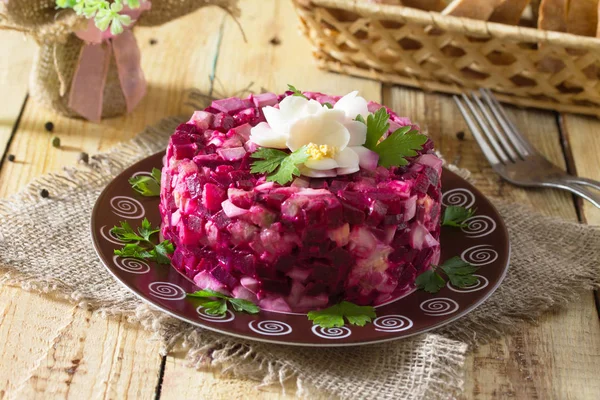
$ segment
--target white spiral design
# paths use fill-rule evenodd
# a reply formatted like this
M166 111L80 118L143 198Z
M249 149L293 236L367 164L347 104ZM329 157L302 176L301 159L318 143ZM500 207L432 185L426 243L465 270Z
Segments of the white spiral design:
M472 265L477 266L481 266L490 264L494 262L498 259L498 252L493 249L491 245L483 244L485 245L478 245L467 249L461 254L461 258Z
M124 196L115 196L110 200L110 204L113 209L113 213L121 217L125 218L138 219L143 218L145 214L145 210L140 202L130 197Z
M489 235L496 230L497 224L490 216L474 216L467 219L463 222L468 226L461 228L463 232L467 234L468 237L473 238L477 238Z
M447 298L435 298L424 301L419 307L424 311L426 315L435 316L442 316L451 314L456 312L460 308L457 302L451 299Z
M154 282L149 285L149 293L153 296L165 300L180 300L186 298L186 292L180 287L176 285L169 282Z
M132 178L135 177L142 175L148 176L152 177L152 176L151 172L145 171L139 171L132 174Z
M196 310L200 318L207 321L214 322L222 323L227 322L234 320L235 316L230 310L226 310L226 313L222 315L215 315L207 314L204 309L203 306L199 306Z
M108 241L114 244L121 245L123 245L128 243L120 240L112 234L111 229L105 229L108 227L105 225L100 228L100 233L103 238Z
M375 319L373 322L376 331L387 332L399 332L404 331L410 329L413 325L413 321L407 317L400 315L389 315L387 316L381 316Z
M333 340L342 339L351 336L351 330L346 327L342 327L324 328L317 325L314 325L312 328L313 333L318 336L325 339L335 339Z
M292 332L292 327L286 323L280 321L270 320L266 320L258 322L254 320L249 323L250 329L255 332L262 335L273 336L281 336L289 334Z
M443 193L442 200L442 204L446 206L459 206L467 208L471 208L475 203L476 200L474 194L470 190L463 188L456 188Z
M150 272L150 267L145 261L134 258L126 257L128 258L122 258L118 256L114 256L113 259L114 265L118 268L126 272L134 274L144 274Z
M485 288L489 285L489 280L481 275L473 275L478 278L476 283L472 285L460 288L454 286L448 281L447 287L451 290L455 292L462 293L468 293L477 291L481 290Z

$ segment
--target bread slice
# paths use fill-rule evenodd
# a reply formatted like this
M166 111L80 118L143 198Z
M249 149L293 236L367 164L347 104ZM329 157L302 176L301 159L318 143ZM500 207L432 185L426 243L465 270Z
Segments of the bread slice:
M511 25L516 25L518 24L525 9L531 1L529 0L503 0L495 9L489 19L490 22L494 22L506 24Z
M540 4L538 20L538 28L544 30L563 32L567 32L567 20L568 4L570 0L542 0Z
M455 0L443 10L441 14L482 20L488 20L493 13L495 9L503 0Z
M567 32L578 35L595 37L597 33L598 21L598 0L571 0L568 2L567 13Z

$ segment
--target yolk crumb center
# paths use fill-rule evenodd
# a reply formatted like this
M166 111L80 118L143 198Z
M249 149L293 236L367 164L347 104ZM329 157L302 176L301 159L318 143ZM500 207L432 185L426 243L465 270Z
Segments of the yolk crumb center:
M312 160L320 160L324 158L332 158L336 156L337 150L336 146L322 145L318 145L312 142L307 145L307 149L306 151Z

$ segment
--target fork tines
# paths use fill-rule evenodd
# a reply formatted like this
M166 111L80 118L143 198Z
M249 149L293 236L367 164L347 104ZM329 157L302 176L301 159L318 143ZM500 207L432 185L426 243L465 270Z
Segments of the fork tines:
M515 162L535 153L531 144L522 136L495 97L488 89L480 89L480 93L472 91L469 96L465 94L453 96L461 113L487 159L493 165L501 163L505 164Z

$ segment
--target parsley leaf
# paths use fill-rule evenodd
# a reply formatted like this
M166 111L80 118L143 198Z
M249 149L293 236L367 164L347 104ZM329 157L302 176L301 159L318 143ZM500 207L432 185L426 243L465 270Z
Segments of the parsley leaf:
M251 173L272 173L280 165L284 158L288 157L288 154L282 151L276 149L264 148L259 148L258 150L251 154L251 158L264 159L261 161L256 161L252 163L251 169Z
M122 249L115 249L113 254L123 257L129 257L141 259L148 259L153 257L153 254L143 247L136 243L126 244Z
M427 136L423 135L407 126L399 128L380 142L381 138L387 133L390 127L389 120L390 116L385 107L381 107L378 111L373 114L369 114L366 121L360 114L354 120L367 124L367 130L366 140L364 146L378 154L379 158L378 164L384 167L399 166L407 165L408 161L404 158L418 155L416 151L422 149L422 145L427 141Z
M448 277L452 285L459 287L464 287L472 285L477 282L477 278L473 275L478 269L478 268L466 262L459 257L453 257L440 266L439 266Z
M128 243L124 245L122 249L115 249L114 254L121 257L129 257L152 261L162 264L171 264L168 255L174 253L174 246L168 239L158 244L154 244L151 239L151 236L159 232L159 227L153 228L147 218L144 218L140 227L138 228L136 233L127 221L121 221L119 227L116 226L111 229L111 233L120 240Z
M145 175L140 175L130 178L129 182L134 190L143 196L150 197L159 196L160 194L161 171L156 168L152 169L151 176Z
M111 229L111 233L119 239L119 240L127 242L131 242L145 240L145 239L133 231L133 228L129 224L129 223L125 221L120 221L120 227L116 227L116 226Z
M423 135L407 126L400 128L394 132L384 140L378 144L375 150L379 155L379 165L387 168L393 166L400 166L407 165L408 161L404 158L418 155L416 150L421 150L423 145L427 140L427 136Z
M430 270L426 271L419 275L415 281L417 288L430 293L438 293L446 284L446 280L440 274L441 270L448 278L452 285L461 288L473 285L477 282L477 278L473 275L479 268L466 262L459 257L454 257L437 266L433 266Z
M476 210L472 209L468 209L464 207L458 206L448 206L445 210L443 217L442 226L449 226L462 228L468 226L464 222L469 218L473 216Z
M331 103L327 102L323 103L322 105L325 107L329 109L333 109L333 105Z
M219 292L209 289L203 289L186 295L189 297L206 298L211 298L215 297L218 298L225 299L228 297L227 296Z
M276 173L267 176L267 181L272 181L283 185L293 180L293 176L300 176L300 171L296 165L303 163L308 160L309 156L306 150L306 146L302 146L282 160L280 165Z
M156 245L154 250L155 252L155 261L161 264L170 264L170 258L167 256L174 252L174 245L168 240L166 240Z
M308 97L307 97L299 90L292 85L288 84L288 90L294 93L291 95L295 96L302 97L308 100Z
M290 154L275 149L261 148L251 155L252 158L261 158L262 160L252 162L251 173L267 173L267 181L272 181L283 185L293 180L293 176L300 176L300 171L297 165L305 162L310 157L306 151L306 145Z
M432 269L424 272L417 277L415 281L417 288L425 291L429 293L436 293L440 290L445 286L446 282L441 276Z
M214 315L224 315L227 310L227 303L231 304L234 310L238 312L246 312L250 314L257 314L260 310L260 308L252 302L242 299L233 298L225 295L219 292L214 291L210 289L203 289L192 293L188 293L187 296L199 299L202 306L207 314Z
M230 298L232 299L228 299L230 304L231 304L235 311L242 312L246 312L251 314L255 314L259 312L260 308L255 304L247 300L235 298Z
M356 120L364 123L367 125L367 137L364 146L371 150L376 151L377 146L381 138L390 128L388 121L390 117L385 108L386 107L381 107L378 111L373 114L369 114L366 121L366 123L361 115L357 116Z
M312 311L308 312L307 317L316 325L318 325L324 328L341 327L345 325L345 320L352 325L363 326L377 316L374 307L368 306L359 306L350 302L343 301L338 304L322 310Z
M139 233L143 238L144 240L149 241L151 235L160 231L159 227L152 229L151 225L147 218L143 219L141 227L137 229Z
M222 299L216 300L207 300L202 302L201 304L207 314L212 315L224 315L227 310L227 304L226 300Z

